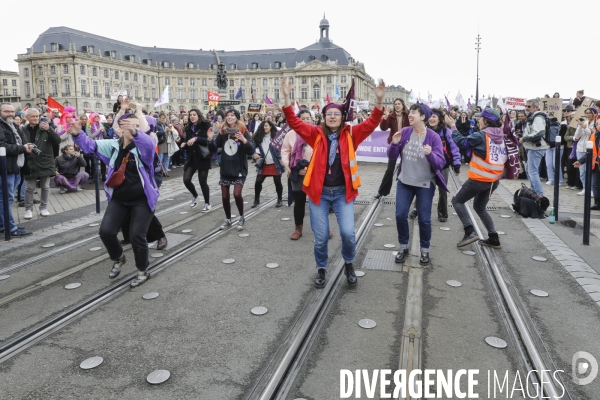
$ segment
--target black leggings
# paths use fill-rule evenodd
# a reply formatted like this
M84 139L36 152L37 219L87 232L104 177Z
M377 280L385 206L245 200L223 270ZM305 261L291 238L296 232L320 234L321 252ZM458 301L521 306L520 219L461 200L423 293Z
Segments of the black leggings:
M296 226L303 225L303 220L305 216L305 207L307 195L302 190L293 192L294 200L294 220Z
M222 198L222 203L225 214L227 219L231 219L230 189L230 186L221 186ZM244 208L243 199L242 195L243 185L237 183L234 187L234 196L235 202L239 212L240 217L244 216Z
M183 182L186 187L195 198L199 196L192 181L193 176L196 171L196 169L190 166L184 171L183 178ZM210 196L210 192L208 184L207 185L208 170L198 170L198 178L204 199L205 203L210 204L209 198Z
M262 189L262 185L267 176L265 175L257 175L255 185L255 201L260 201L260 194ZM280 201L282 199L283 187L281 179L281 175L272 176L275 184L276 189L277 197Z

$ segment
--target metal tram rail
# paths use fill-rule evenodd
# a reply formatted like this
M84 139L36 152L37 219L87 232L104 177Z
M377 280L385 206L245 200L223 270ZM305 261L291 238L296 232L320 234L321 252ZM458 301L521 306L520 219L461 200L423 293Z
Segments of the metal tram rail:
M324 322L331 306L334 302L340 288L345 280L344 272L344 261L340 257L328 273L329 278L325 287L321 290L314 290L302 311L298 316L295 322L275 354L263 370L260 376L244 399L251 400L281 399L286 396ZM376 199L361 216L362 221L358 227L356 235L357 250L363 245L368 227L372 225L382 200Z
M73 322L102 304L113 299L120 294L126 291L138 272L133 272L132 274L71 307L70 309L27 330L18 337L0 345L0 364ZM239 220L238 216L230 229L225 231L216 228L160 261L150 266L148 270L152 276L167 268L183 257L195 251L219 236L235 227ZM271 199L244 216L248 220L274 205L277 199Z

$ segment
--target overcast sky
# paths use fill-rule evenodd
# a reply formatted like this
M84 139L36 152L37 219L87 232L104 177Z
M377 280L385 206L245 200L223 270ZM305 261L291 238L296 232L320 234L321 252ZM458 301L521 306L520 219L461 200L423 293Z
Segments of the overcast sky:
M215 49L229 51L247 49L302 48L315 42L319 36L319 23L325 12L330 24L330 38L360 62L364 62L367 73L375 79L383 78L388 85L401 85L424 98L431 92L435 100L448 93L452 103L459 89L464 97L475 96L476 70L475 42L478 32L481 36L480 69L480 95L501 95L505 97L538 97L558 91L563 98L574 97L576 90L583 89L588 96L600 99L600 80L597 72L600 65L600 51L597 46L596 29L600 14L600 1L580 2L514 1L396 1L360 2L341 1L255 2L232 0L224 2L188 1L144 3L133 15L134 3L108 3L91 7L92 3L73 1L67 6L34 0L27 3L27 11L19 17L18 13L3 18L2 25L4 36L0 58L0 69L17 71L16 55L25 53L43 31L52 26L64 26L139 45L186 49Z

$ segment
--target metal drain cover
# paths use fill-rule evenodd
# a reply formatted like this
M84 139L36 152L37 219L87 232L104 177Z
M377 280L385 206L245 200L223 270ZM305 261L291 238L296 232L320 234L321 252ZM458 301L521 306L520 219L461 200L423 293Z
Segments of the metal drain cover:
M158 258L164 256L164 254L162 253L155 253L151 254L151 257L154 258Z
M365 272L361 271L355 271L355 275L358 277L363 277L365 274Z
M280 219L283 221L288 221L291 219L287 217L285 217Z
M271 269L279 267L279 264L277 263L268 263L267 262L266 267Z
M267 313L268 311L269 310L265 307L261 306L258 306L251 309L251 313L255 315L263 315Z
M511 218L511 216L510 215L506 215L504 214L499 216L502 218Z
M363 319L358 322L358 323L360 327L367 329L371 329L375 327L376 326L376 322L372 320L368 319Z
M156 370L148 375L147 378L147 382L151 384L160 384L164 382L170 378L170 372L166 370Z
M90 251L97 251L101 250L101 247L93 247L88 250Z
M447 283L446 284L453 287L458 287L462 286L462 283L458 281L454 280L449 280L445 282Z
M92 369L102 364L104 360L103 359L102 357L96 356L97 357L92 357L85 360L80 364L80 368L87 370L88 369Z
M530 293L538 297L548 297L549 295L548 293L542 290L533 289L535 290L531 290Z
M380 223L375 223L374 226L379 227L384 226L384 224Z
M450 228L448 227L440 227L440 230L446 231L450 231Z
M185 211L183 211L178 214L182 215L186 214L189 212Z
M548 260L544 257L538 256L532 256L532 259L536 261L544 262Z
M486 337L485 340L487 344L493 347L502 349L507 347L507 343L503 340L499 338L495 337Z
M384 244L383 246L386 248L393 248L396 246L393 244Z
M70 283L65 286L65 289L69 290L74 289L75 289L81 286L81 283Z
M247 237L250 235L247 233L243 233L238 235L240 236L238 237Z
M224 259L222 262L226 264L230 264L235 262L235 259L231 258L227 259Z
M157 292L151 292L147 293L142 296L144 298L142 299L150 300L158 297L159 295L159 293Z
M463 254L471 256L474 256L476 253L472 251L463 251Z
M186 229L181 231L183 232L181 233L189 233L193 231L190 229Z
M500 235L506 235L506 233L502 231L497 231L497 234Z
M42 248L48 248L53 247L56 245L53 243L49 243L44 245L43 244Z
M99 223L93 223L88 225L91 227L99 226Z

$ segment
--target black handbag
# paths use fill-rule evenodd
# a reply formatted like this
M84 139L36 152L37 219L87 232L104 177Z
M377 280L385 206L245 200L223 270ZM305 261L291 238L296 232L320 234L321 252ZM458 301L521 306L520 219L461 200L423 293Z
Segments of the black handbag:
M269 153L270 149L270 145L269 148L264 158L262 157L256 160L255 164L256 168L260 169L263 168L265 161L266 157Z
M202 158L206 158L211 156L211 153L207 145L198 145L200 152L200 154Z

